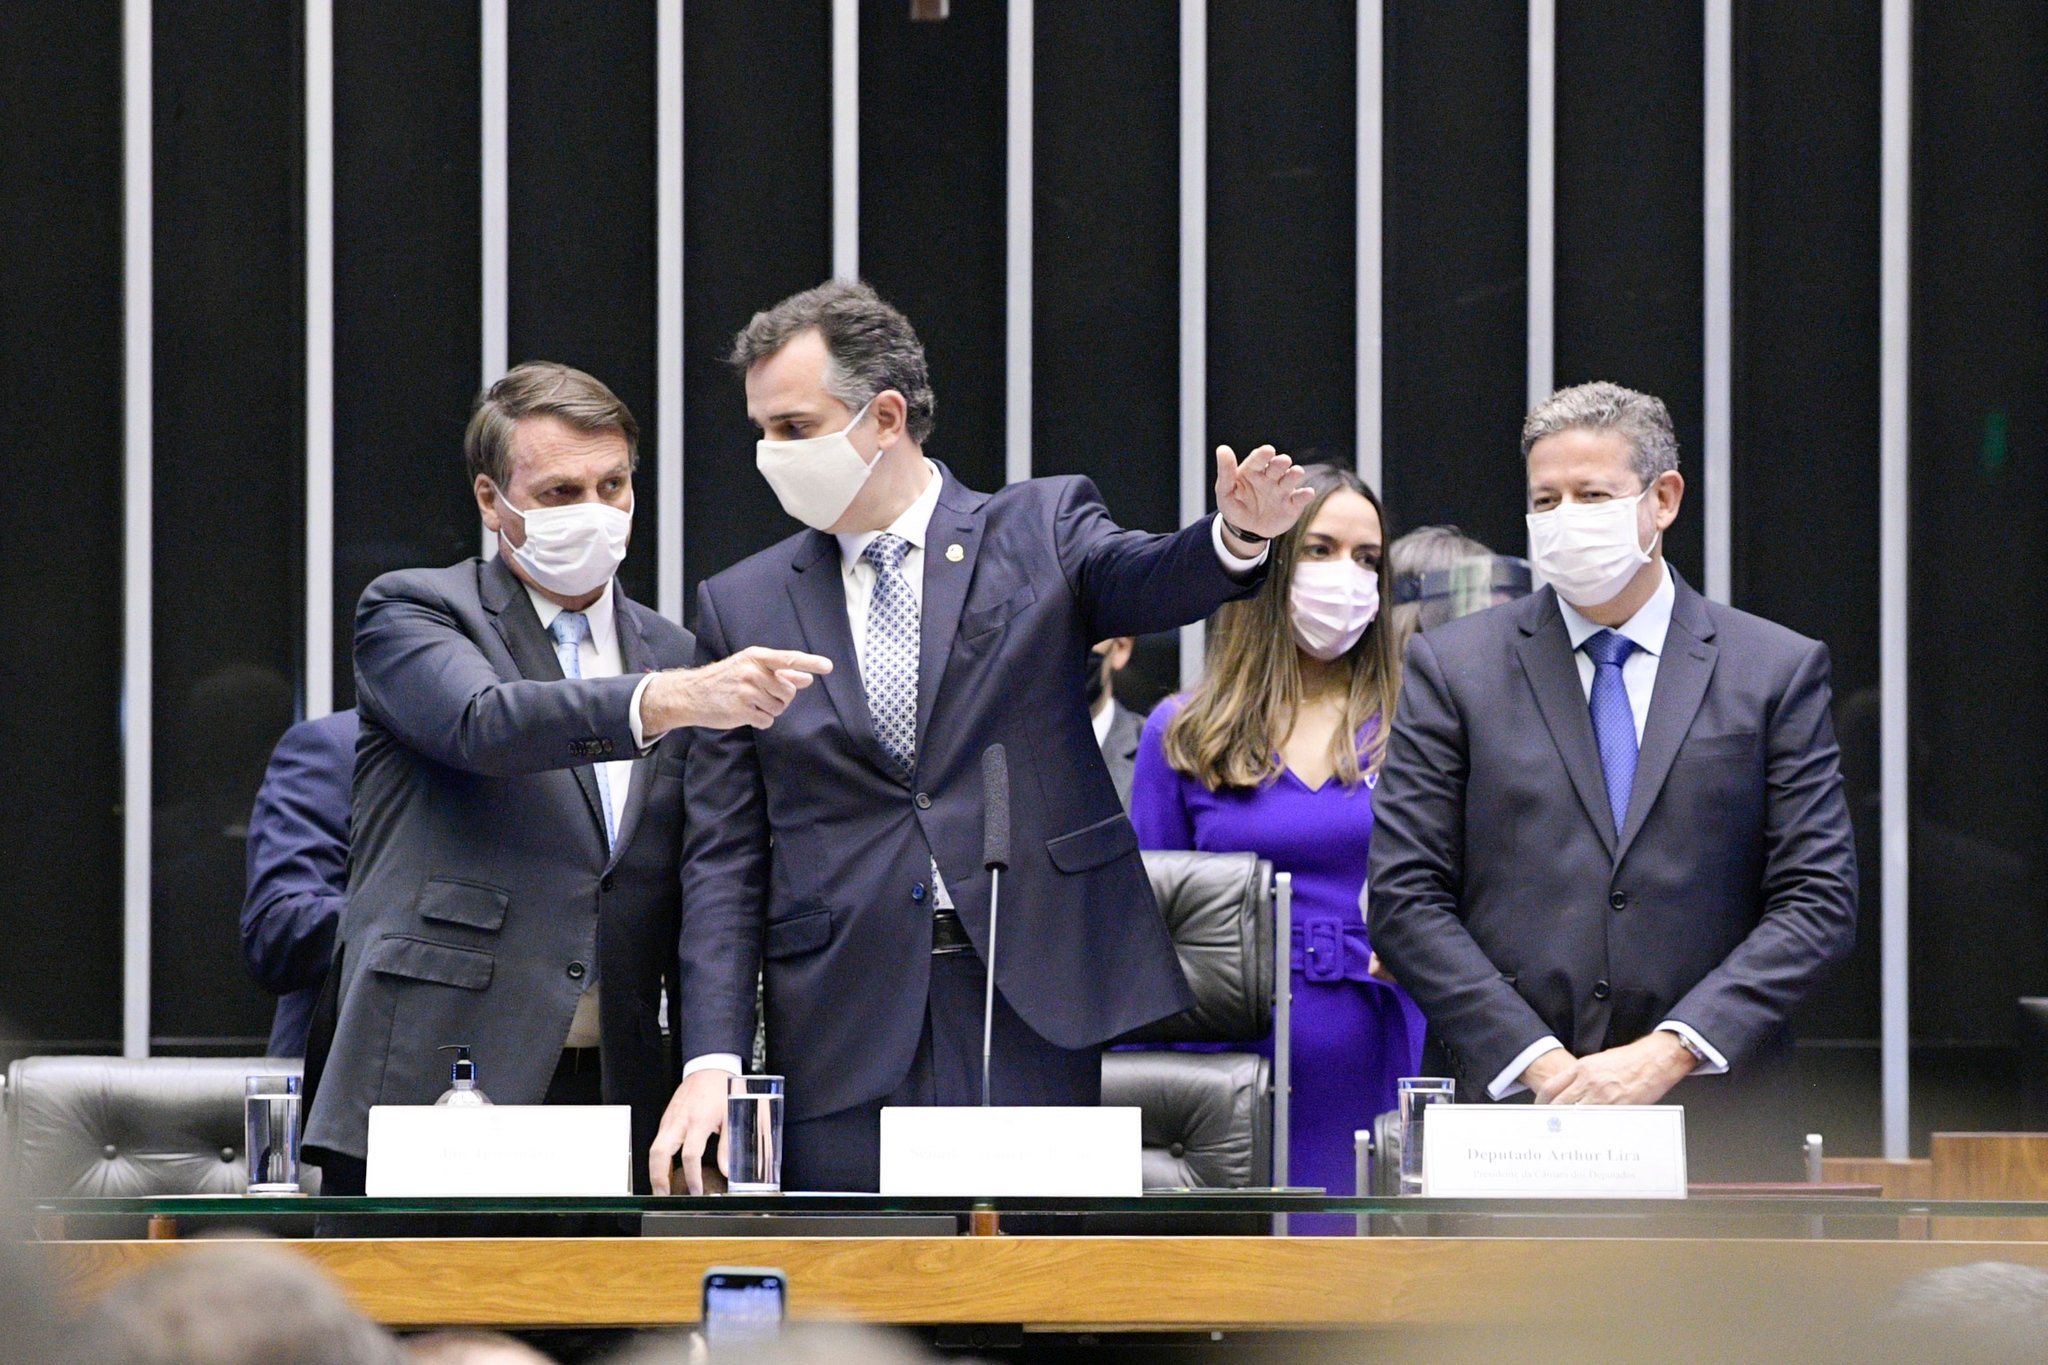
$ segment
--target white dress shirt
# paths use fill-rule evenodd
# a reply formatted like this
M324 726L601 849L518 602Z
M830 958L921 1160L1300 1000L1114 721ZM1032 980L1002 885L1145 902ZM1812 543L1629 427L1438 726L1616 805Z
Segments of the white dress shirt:
M1100 711L1091 717L1094 734L1099 749L1106 745L1120 708L1118 703L1112 696Z
M863 559L864 550L884 531L837 534L842 560L842 582L857 661L864 673L868 616L877 575L874 567ZM929 527L944 485L944 476L927 460L927 480L922 492L886 530L910 544L899 566L922 612L924 597L924 559ZM1233 575L1243 575L1256 569L1266 559L1267 547L1250 560L1233 553L1224 541L1220 516L1212 523L1212 540L1222 566ZM720 1069L740 1073L740 1058L731 1054L712 1054L688 1060L684 1068L684 1077L706 1069ZM954 908L935 860L932 867L934 909ZM1104 732L1098 728L1098 741Z
M616 678L623 673L623 660L618 638L613 585L607 584L597 600L583 610L590 628L577 650L582 678ZM596 1046L599 1041L599 988L594 976L581 994L564 1046L578 1048ZM630 788L634 759L594 763L597 778L608 787L614 821L623 817ZM566 608L548 599L530 585L523 584L545 632ZM640 737L639 706L644 680L631 701L631 721L636 739Z
M1631 708L1638 746L1644 735L1660 659L1664 649L1676 596L1675 587L1668 567L1660 565L1659 583L1650 598L1628 621L1612 629L1638 646L1622 664L1623 680ZM1573 651L1583 691L1589 703L1597 666L1582 647L1589 638L1608 628L1592 621L1560 597L1558 603ZM1519 1079L1530 1063L1547 1051L1563 1045L1553 1036L1544 1036L1525 1049L1488 1085L1489 1096L1498 1100L1526 1089ZM1705 1055L1693 1074L1718 1074L1728 1070L1724 1056L1690 1025L1667 1018L1654 1029L1677 1034Z

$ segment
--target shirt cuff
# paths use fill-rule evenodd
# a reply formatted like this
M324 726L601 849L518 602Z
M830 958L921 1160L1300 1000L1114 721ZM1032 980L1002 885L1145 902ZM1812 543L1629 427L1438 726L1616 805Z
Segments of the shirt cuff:
M682 1075L685 1080L700 1071L713 1070L725 1071L737 1076L743 1073L741 1061L737 1054L707 1054L688 1060L683 1069Z
M629 722L632 738L637 749L643 753L652 743L661 739L660 734L650 738L646 735L642 714L642 701L645 691L655 676L652 672L644 675L632 694L629 706Z
M1545 1036L1524 1049L1487 1087L1487 1096L1497 1101L1522 1092L1529 1088L1520 1081L1521 1075L1535 1059L1550 1050L1563 1047L1555 1036Z
M1714 1075L1727 1073L1728 1067L1725 1057L1692 1027L1679 1021L1667 1019L1659 1024L1655 1031L1669 1031L1681 1037L1705 1056L1696 1067L1692 1075Z
M1251 573L1264 563L1270 551L1270 545L1262 545L1257 555L1248 559L1237 555L1226 543L1222 516L1212 515L1212 540L1221 565L1228 575L1241 578Z

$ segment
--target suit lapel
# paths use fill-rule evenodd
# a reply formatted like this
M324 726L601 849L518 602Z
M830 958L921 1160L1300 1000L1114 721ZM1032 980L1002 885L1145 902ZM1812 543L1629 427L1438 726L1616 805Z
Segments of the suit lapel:
M524 679L535 681L562 681L564 676L550 637L542 627L527 592L500 557L483 564L480 598L491 613L493 624ZM601 839L607 837L594 768L581 764L570 770L581 789Z
M1702 702L1717 660L1718 648L1709 642L1715 631L1699 597L1672 571L1677 594L1663 652L1660 656L1627 816L1616 853L1617 862L1625 856L1656 800Z
M921 750L930 729L935 702L955 640L978 555L984 520L976 497L954 481L942 466L936 475L946 481L928 528L924 552L916 742Z
M622 674L633 677L654 669L651 653L641 632L634 607L615 584L614 593L614 623L621 652ZM643 810L655 760L652 751L633 760L625 808L619 813L617 834L611 849L610 865L615 865L630 844Z
M875 735L850 626L838 544L832 536L814 530L794 556L788 589L808 651L832 659L835 669L822 680L824 688L856 750L873 767L893 780L902 780L893 762L888 759Z
M1547 590L1529 601L1536 604L1522 625L1524 636L1518 648L1521 664L1537 700L1538 706L1580 799L1611 856L1618 844L1585 692L1577 671L1570 639L1552 593Z

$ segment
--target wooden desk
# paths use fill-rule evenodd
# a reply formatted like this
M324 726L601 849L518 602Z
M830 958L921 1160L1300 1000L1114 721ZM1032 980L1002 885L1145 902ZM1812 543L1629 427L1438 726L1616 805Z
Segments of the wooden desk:
M694 1321L701 1273L719 1264L773 1265L789 1273L791 1315L910 1325L1015 1324L1039 1331L1251 1330L1362 1327L1529 1327L1615 1313L1628 1319L1796 1329L1868 1316L1890 1300L1901 1282L1922 1270L1989 1259L2048 1267L2048 1243L1747 1240L964 1237L939 1239L789 1239L331 1240L276 1243L325 1267L365 1312L391 1326L665 1326ZM208 1242L53 1242L35 1247L73 1306L87 1302L121 1274L170 1256L202 1254Z

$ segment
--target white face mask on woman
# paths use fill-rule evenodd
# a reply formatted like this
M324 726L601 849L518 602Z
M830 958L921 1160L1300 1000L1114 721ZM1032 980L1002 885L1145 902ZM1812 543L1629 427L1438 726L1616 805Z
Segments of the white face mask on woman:
M1341 657L1355 645L1375 619L1379 608L1379 575L1352 559L1304 561L1295 565L1290 590L1290 613L1294 637L1300 648L1314 658L1327 662Z
M577 597L599 590L614 577L625 556L630 541L632 513L595 500L523 511L513 506L503 490L492 484L500 511L520 520L524 529L523 542L515 547L505 534L502 519L499 533L501 548L541 588L565 597Z
M1540 577L1554 586L1560 597L1575 607L1596 607L1620 595L1640 567L1651 562L1651 554L1640 547L1637 510L1649 491L1632 496L1591 503L1561 503L1553 509L1526 515L1533 564Z
M879 450L873 463L864 459L849 439L851 431L862 421L875 400L869 399L840 432L810 438L778 441L762 439L757 442L757 467L786 511L792 516L819 531L828 531L846 514L881 458Z

